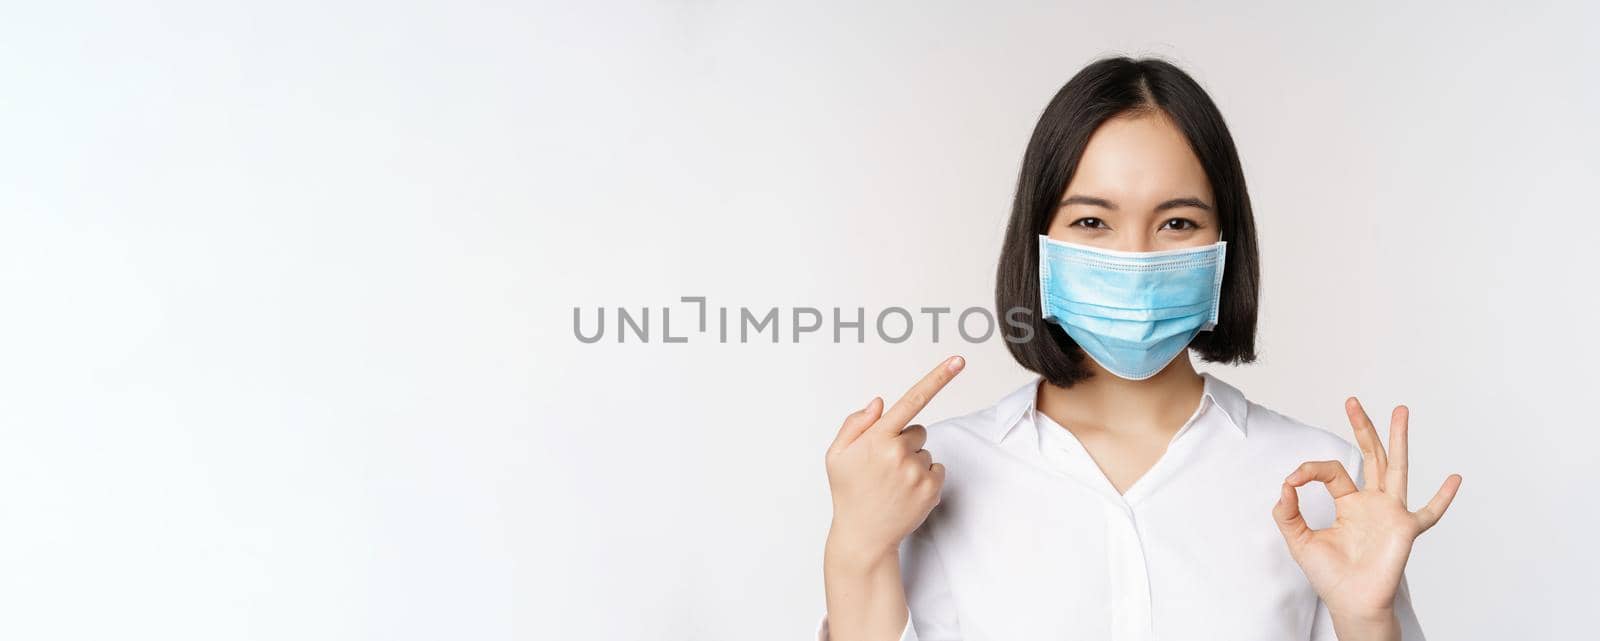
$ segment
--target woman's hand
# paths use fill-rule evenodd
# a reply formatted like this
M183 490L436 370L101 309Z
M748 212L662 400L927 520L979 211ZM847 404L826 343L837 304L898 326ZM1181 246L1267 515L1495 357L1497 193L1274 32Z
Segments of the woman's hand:
M944 478L944 466L933 461L930 453L923 448L927 434L921 425L906 426L915 416L964 366L963 358L956 356L945 360L908 391L897 403L884 412L882 400L875 397L866 407L848 416L826 455L826 467L835 511L828 541L832 551L865 560L896 551L901 540L922 523L937 502Z
M882 400L875 397L865 408L848 416L827 453L826 464L835 513L823 556L828 616L826 639L837 641L897 639L906 624L908 610L899 571L898 544L920 525L938 502L945 471L923 447L927 434L922 426L905 426L962 368L965 362L958 356L947 359L915 385L893 406L884 412Z
M1286 478L1273 514L1293 557L1328 608L1340 638L1398 638L1392 607L1398 586L1415 538L1438 522L1454 498L1461 483L1460 475L1450 475L1426 506L1412 513L1407 507L1407 448L1408 408L1396 406L1391 417L1389 442L1392 451L1386 452L1373 425L1356 397L1346 401L1346 410L1364 458L1364 487L1358 490L1342 464L1336 461L1306 462ZM1310 530L1301 515L1295 488L1319 480L1335 500L1336 520L1329 528Z

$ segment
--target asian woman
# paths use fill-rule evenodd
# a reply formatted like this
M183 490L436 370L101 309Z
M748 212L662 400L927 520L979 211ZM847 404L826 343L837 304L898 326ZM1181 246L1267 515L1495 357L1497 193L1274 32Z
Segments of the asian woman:
M1254 361L1260 267L1253 215L1237 151L1217 106L1191 77L1164 60L1115 58L1092 63L1064 85L1041 116L1026 149L997 273L997 308L1025 312L1005 338L1014 358L1037 377L988 408L926 426L912 424L917 413L965 366L962 357L949 357L889 407L877 397L846 417L825 457L834 510L824 555L827 612L818 637L838 641L1014 641L1052 639L1386 640L1423 638L1403 574L1414 540L1442 518L1462 480L1452 474L1432 498L1413 512L1407 494L1407 407L1395 407L1388 420L1388 448L1357 398L1344 401L1356 444L1261 406L1216 375L1196 371L1193 360L1234 364Z

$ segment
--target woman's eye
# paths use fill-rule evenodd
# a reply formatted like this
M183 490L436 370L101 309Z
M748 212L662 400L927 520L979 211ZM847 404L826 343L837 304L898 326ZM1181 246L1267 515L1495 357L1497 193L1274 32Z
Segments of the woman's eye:
M1092 229L1103 229L1107 228L1103 221L1101 219L1090 217L1086 217L1075 220L1071 225Z
M1197 229L1198 225L1191 220L1179 218L1167 220L1160 229L1183 231Z

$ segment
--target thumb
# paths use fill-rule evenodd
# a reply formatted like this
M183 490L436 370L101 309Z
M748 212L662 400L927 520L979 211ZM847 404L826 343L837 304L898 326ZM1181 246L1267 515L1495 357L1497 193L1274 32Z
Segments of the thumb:
M880 397L875 397L863 408L847 416L831 446L830 451L838 452L849 446L877 421L883 411L883 403Z
M1307 525L1300 511L1298 496L1294 488L1285 482L1281 487L1280 496L1272 511L1275 522L1292 549L1298 546L1312 531Z

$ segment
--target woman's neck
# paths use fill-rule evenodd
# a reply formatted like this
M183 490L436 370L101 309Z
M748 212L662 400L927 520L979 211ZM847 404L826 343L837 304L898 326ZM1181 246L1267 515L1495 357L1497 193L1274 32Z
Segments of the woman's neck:
M1184 424L1197 408L1204 389L1204 379L1193 367L1186 350L1153 377L1135 382L1120 378L1103 369L1090 358L1085 362L1094 372L1092 376L1065 389L1045 382L1039 386L1037 406L1042 413L1075 433L1083 431L1102 431L1132 435L1173 434Z

